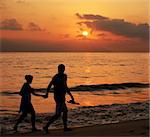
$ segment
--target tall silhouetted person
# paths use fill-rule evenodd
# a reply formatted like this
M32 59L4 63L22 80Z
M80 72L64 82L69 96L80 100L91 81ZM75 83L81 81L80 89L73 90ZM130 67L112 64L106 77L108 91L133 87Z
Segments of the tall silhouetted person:
M31 93L36 96L40 96L44 97L41 95L39 95L35 93L33 88L31 88L30 84L32 83L33 77L34 76L28 75L25 76L26 83L24 83L21 89L19 94L22 96L21 101L20 108L19 112L23 112L22 113L17 121L17 122L14 127L14 130L18 131L17 130L18 126L27 115L29 112L31 115L32 127L32 131L36 131L37 130L35 126L35 111L33 106L31 102Z
M52 85L54 86L54 99L56 103L56 111L55 113L51 118L46 125L46 126L43 127L43 130L47 133L48 133L48 129L49 125L59 118L60 117L62 112L63 112L63 116L62 116L64 128L64 131L68 131L70 130L67 126L67 114L68 110L65 102L65 96L67 92L70 96L73 102L74 100L74 98L71 93L67 85L67 76L65 73L64 75L65 67L63 64L60 64L58 67L58 74L55 75L52 79L48 86L46 95L45 96L47 99L49 91Z

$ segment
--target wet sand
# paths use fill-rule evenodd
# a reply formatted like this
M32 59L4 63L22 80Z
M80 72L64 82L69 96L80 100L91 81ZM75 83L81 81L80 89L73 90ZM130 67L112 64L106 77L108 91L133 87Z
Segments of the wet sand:
M49 136L120 136L131 136L148 137L149 135L149 119L145 120L128 121L115 124L111 124L97 125L85 127L79 128L73 128L72 131L64 132L63 129L49 129L49 133L47 134L46 135L43 131L31 132L25 133L17 132L9 136L13 137L14 136ZM3 134L1 135L6 137L9 135Z

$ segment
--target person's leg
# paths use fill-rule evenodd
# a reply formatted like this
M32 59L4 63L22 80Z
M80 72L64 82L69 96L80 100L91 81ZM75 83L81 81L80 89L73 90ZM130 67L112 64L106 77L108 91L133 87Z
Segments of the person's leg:
M67 111L63 112L63 116L62 117L63 121L64 129L67 128L67 112L65 112Z
M50 125L51 124L60 117L60 114L56 114L54 115L53 115L46 125L45 127L48 128Z
M14 130L18 131L17 130L19 123L21 123L23 119L27 116L27 112L23 112L17 121L17 122L14 127Z
M64 102L63 111L63 115L62 120L63 118L64 131L71 131L71 129L67 127L67 122L68 114L68 110L66 104Z
M48 133L48 128L50 125L51 124L61 116L61 111L59 110L61 110L60 106L61 108L60 104L56 104L56 112L51 118L46 125L46 126L43 127L43 130L47 131L45 132Z
M31 118L32 126L32 130L36 130L35 123L35 111L32 105L31 110Z
M67 127L67 122L68 110L66 104L64 102L63 107L63 116L62 116L64 128L65 130Z

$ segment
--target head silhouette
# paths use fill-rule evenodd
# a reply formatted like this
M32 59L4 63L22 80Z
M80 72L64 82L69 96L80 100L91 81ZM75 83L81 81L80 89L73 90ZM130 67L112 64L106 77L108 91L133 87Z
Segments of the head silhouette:
M65 70L65 65L61 64L59 65L58 66L58 73L63 74Z
M25 80L26 78L27 83L31 84L33 79L33 76L31 75L25 75Z

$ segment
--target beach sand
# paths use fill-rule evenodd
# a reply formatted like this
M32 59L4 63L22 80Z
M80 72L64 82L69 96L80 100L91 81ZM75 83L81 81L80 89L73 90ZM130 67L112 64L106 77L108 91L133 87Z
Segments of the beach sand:
M146 120L140 120L130 121L122 122L114 124L110 124L98 125L83 127L77 128L73 128L72 131L64 132L63 129L49 129L49 133L47 134L46 134L42 131L33 132L25 133L17 132L9 136L13 137L14 136L49 136L120 136L131 136L148 137L149 135L149 121L148 119ZM9 135L3 134L1 135L3 136L7 136Z

